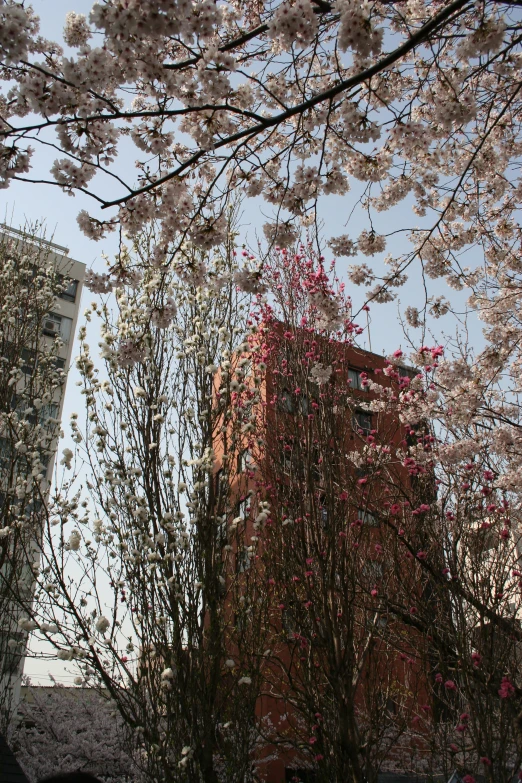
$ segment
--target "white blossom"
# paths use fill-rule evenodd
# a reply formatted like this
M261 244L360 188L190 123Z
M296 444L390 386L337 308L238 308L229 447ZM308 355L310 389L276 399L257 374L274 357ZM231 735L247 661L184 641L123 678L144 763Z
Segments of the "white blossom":
M252 681L252 679L251 678L247 676L243 676L238 680L238 684L241 685L251 685Z
M78 529L74 529L70 534L68 541L68 548L73 551L77 551L80 549L81 541L81 535Z
M70 470L72 467L72 461L74 457L74 453L68 447L62 451L62 459L59 464L66 466L65 467Z
M328 383L332 374L332 366L324 367L322 363L315 363L311 369L310 374L312 378L317 384L322 385Z
M96 629L99 633L103 635L107 631L110 626L110 621L104 616L99 616L95 624Z

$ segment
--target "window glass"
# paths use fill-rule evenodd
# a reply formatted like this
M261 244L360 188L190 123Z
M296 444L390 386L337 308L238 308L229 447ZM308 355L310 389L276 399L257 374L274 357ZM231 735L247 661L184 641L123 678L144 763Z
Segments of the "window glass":
M294 405L291 393L288 389L283 389L279 396L279 406L282 411L286 413L294 413Z
M373 514L367 510L363 509L358 509L358 518L365 524L376 527L379 526L379 522L374 514Z
M348 368L348 379L350 383L351 388L356 390L363 391L368 391L368 387L366 381L366 374L360 371L353 368Z
M382 578L383 573L383 569L381 564L372 560L368 560L363 564L362 572L369 580L376 581Z
M411 367L399 366L398 371L401 376L406 376L410 378L411 379L415 378L418 374L418 371Z
M282 469L285 474L289 475L291 471L292 465L291 451L284 447L289 444L285 444L281 449L281 459Z
M21 352L21 356L23 363L21 367L22 372L26 375L32 375L34 371L35 367L35 361L36 355L35 351L27 348L23 348Z
M251 564L250 553L246 547L238 549L237 556L237 569L240 573L245 571L249 569Z
M370 413L363 411L355 411L353 417L353 424L355 429L364 433L362 434L367 434L371 431L372 427L372 418Z
M299 399L299 409L301 414L305 416L311 412L311 406L309 398L305 395L301 395Z
M64 287L63 291L59 294L59 298L69 302L74 303L76 300L78 285L79 284L77 280L70 279L68 280L61 275L60 276L60 282Z
M59 411L59 406L55 403L49 403L49 404L42 406L38 414L39 423L43 425L50 419L57 419Z
M0 437L0 467L7 467L13 457L14 453L13 445L11 440L4 437Z
M217 542L218 546L222 547L226 545L228 541L227 525L226 514L224 518L219 518L217 529Z
M224 477L223 474L223 469L221 468L216 472L215 477L215 493L218 498L224 490L225 488L223 484Z
M50 312L44 319L43 324L43 333L48 336L53 337L59 336L66 344L70 339L72 328L72 319L55 313Z
M251 360L242 360L239 364L236 371L238 375L241 375L246 378L251 374L252 364Z
M294 615L294 602L290 600L290 606L282 610L282 615L281 617L283 629L289 634L294 634L297 630L297 626L296 619Z
M249 497L242 500L239 504L238 512L238 516L243 520L247 518L250 512L251 503L251 499Z
M247 471L253 469L254 465L253 459L251 453L248 449L244 449L240 454L238 458L238 472L243 473Z

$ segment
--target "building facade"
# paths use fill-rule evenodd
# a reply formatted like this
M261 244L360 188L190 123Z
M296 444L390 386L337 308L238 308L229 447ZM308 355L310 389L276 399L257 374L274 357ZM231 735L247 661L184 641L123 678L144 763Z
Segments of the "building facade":
M401 378L411 379L415 372L398 366L395 378L389 375L389 362L382 356L302 330L283 335L283 325L273 327L277 346L269 354L261 381L256 384L249 370L258 359L236 358L240 382L235 404L248 409L252 395L257 397L260 414L251 434L246 426L224 476L218 450L218 479L231 481L235 505L230 514L233 519L226 536L230 577L239 583L258 578L261 591L266 589L270 630L269 654L263 669L263 694L257 701L257 716L264 740L258 757L258 775L267 783L316 780L316 769L323 757L321 746L334 745L340 732L326 725L325 714L346 719L346 736L361 730L359 716L374 709L373 700L380 698L398 714L379 726L389 733L411 717L412 704L404 681L422 691L421 675L395 663L395 653L379 639L378 626L387 622L367 600L387 578L381 553L386 544L386 527L379 523L389 488L378 476L369 477L364 462L373 447L397 447L408 434L397 414L378 409L372 381L390 389ZM368 744L373 743L376 757L367 759L367 768L379 766L385 742L373 737L367 725ZM411 491L412 477L399 464L395 477L397 485ZM398 757L388 768L407 769ZM391 693L402 692L399 706L392 703ZM367 773L362 760L361 775Z
M0 707L5 720L14 710L18 701L30 620L34 575L39 566L39 545L47 498L52 478L67 379L80 305L85 265L70 258L66 248L3 225L0 229L0 249L2 268L0 287L1 322L0 327L1 366L0 377L0 638Z

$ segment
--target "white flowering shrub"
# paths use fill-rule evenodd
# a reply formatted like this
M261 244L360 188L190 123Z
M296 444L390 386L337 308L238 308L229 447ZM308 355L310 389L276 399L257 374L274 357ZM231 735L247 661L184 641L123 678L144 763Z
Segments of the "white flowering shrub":
M32 686L29 680L22 688L22 696L16 722L10 726L9 741L30 783L35 783L44 776L81 770L93 774L105 783L139 783L143 780L132 758L134 748L115 705L108 697L107 693L100 693L91 688L80 687L48 686Z
M54 499L36 594L41 619L59 628L51 637L57 658L66 661L85 685L107 690L138 746L135 763L147 780L250 780L252 750L258 740L255 711L263 659L257 654L266 634L264 597L254 592L257 582L236 568L237 553L256 546L246 538L246 519L237 512L250 463L239 464L238 453L255 438L260 397L249 372L248 295L237 286L255 279L255 264L248 254L240 268L230 227L226 244L212 255L189 249L173 257L170 265L149 262L166 251L149 233L138 238L133 247L122 250L111 268L112 297L103 296L91 304L86 318L99 318L101 337L97 351L90 347L82 327L78 363L86 406L85 425L78 414L70 422L75 455L64 454L62 479ZM98 290L99 278L91 276L91 284ZM229 667L232 646L235 666Z
M491 256L516 257L507 234L515 229L520 183L517 161L520 141L518 75L521 54L520 25L515 2L492 0L470 5L462 0L444 0L434 5L421 0L384 4L370 0L250 0L216 3L209 0L154 0L147 4L114 0L95 4L88 16L70 10L64 19L63 42L74 51L64 54L61 43L48 41L39 35L39 20L30 8L13 0L1 4L0 58L6 89L1 101L3 119L0 178L5 188L14 179L32 182L32 165L54 144L59 150L50 167L51 182L67 193L81 191L94 196L92 213L82 208L77 221L86 235L97 241L119 225L133 238L153 219L160 222L163 242L210 249L224 240L225 221L219 197L240 191L247 197L263 199L274 209L264 230L270 242L290 247L300 227L328 215L327 195L345 196L350 233L332 239L339 251L351 256L356 246L369 257L381 252L386 240L374 218L409 198L415 214L426 219L420 228L409 224L405 209L397 213L401 232L410 229L409 244L395 251L401 271L415 261L431 276L453 279L461 274L455 254L465 246L486 253L487 275L496 275ZM363 205L372 227L353 227L361 188L353 188L353 201L348 203L351 184L364 183ZM121 143L135 146L136 169L118 163ZM104 177L120 191L105 189L97 185ZM388 298L381 289L370 294L380 302ZM122 89L130 99L122 103Z

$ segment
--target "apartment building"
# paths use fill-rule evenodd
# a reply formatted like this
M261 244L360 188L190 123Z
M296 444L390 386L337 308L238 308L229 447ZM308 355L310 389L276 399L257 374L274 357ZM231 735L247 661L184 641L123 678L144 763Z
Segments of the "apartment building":
M350 644L349 630L343 619L352 610L347 594L351 579L350 568L357 568L356 578L367 593L381 581L383 561L379 554L387 529L379 523L387 490L378 477L367 482L363 461L358 465L357 456L373 441L395 447L409 435L396 414L379 411L370 383L375 380L390 388L397 381L384 372L389 364L386 358L354 346L338 343L301 329L283 339L284 326L276 325L273 331L282 338L267 366L259 391L262 413L251 438L247 432L240 440L236 456L227 460L227 470L223 472L217 447L217 479L230 482L234 506L226 538L229 578L241 583L256 569L262 587L272 594L270 660L265 666L266 682L256 710L261 725L265 724L265 745L259 756L258 775L267 783L315 780L313 753L298 750L316 737L299 736L305 725L295 700L304 705L311 692L303 682L310 673L309 639L320 636L324 621L311 613L321 590L333 596L329 619L336 623L340 647ZM306 361L312 355L332 369L328 382L318 383L311 370L316 360ZM247 357L236 358L241 386L252 388ZM381 663L373 664L373 676L391 679L384 654ZM259 508L255 498L259 493L269 500L270 511L262 515L266 521L259 523ZM411 491L412 480L407 471L398 465L396 481ZM397 367L397 377L410 379L417 373L409 368ZM276 531L269 545L265 525ZM270 726L276 727L273 744L269 741ZM316 698L323 686L317 677ZM396 670L394 677L398 681L404 674ZM366 665L362 659L358 663L364 672ZM360 688L356 700L365 698ZM290 680L298 689L290 692ZM356 564L353 552L360 554ZM298 652L301 643L307 651ZM322 569L321 559L329 568ZM286 735L289 743L280 740Z
M5 226L0 226L0 249L5 273L0 292L3 320L0 332L1 362L0 379L0 576L0 710L3 716L10 714L18 702L28 630L19 626L21 609L12 598L15 591L23 595L30 608L34 570L38 565L38 539L45 499L50 487L56 455L58 429L63 407L67 375L71 360L86 265L69 257L68 249L39 237Z

